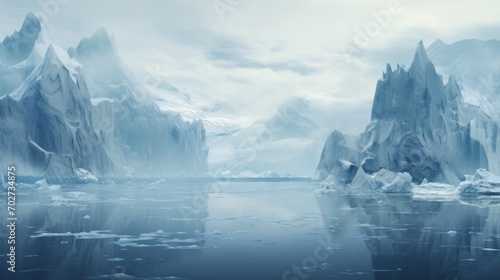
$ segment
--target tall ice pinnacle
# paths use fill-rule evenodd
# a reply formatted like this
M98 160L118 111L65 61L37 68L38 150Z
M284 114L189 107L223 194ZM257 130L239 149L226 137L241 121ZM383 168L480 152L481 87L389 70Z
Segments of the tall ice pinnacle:
M421 39L417 45L417 47L413 62L412 63L412 67L416 67L419 65L424 65L428 63L430 61L427 55L425 47L422 40Z

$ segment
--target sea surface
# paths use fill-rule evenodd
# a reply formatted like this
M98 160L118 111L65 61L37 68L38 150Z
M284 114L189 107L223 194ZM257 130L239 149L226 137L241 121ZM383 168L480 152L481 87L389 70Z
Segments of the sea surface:
M500 279L500 197L474 197L460 198L432 197L418 198L405 195L384 195L371 193L353 194L321 191L318 183L306 181L269 182L172 182L160 180L152 182L128 182L80 185L18 185L16 196L16 273L8 272L7 193L0 194L0 233L0 279L37 279L209 279L213 280L266 279L312 280L317 279L419 279Z

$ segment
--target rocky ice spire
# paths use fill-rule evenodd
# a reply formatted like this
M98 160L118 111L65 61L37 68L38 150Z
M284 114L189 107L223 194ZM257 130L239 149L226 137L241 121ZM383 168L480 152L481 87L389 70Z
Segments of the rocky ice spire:
M473 174L477 168L485 168L494 173L500 172L498 157L500 128L482 109L476 106L470 106L465 103L456 79L451 76L446 87L441 76L436 73L433 63L428 58L423 43L419 41L412 65L408 71L400 68L393 72L389 65L382 77L378 82L372 109L372 122L357 141L359 160L352 161L352 153L341 154L346 148L342 143L342 137L336 134L327 141L322 156L318 171L332 169L330 174L345 175L346 166L338 163L346 160L358 166L367 174L373 174L383 169L393 172L406 172L411 175L413 181L420 182L424 180L456 183L463 179L465 174Z
M430 86L427 84L421 84L425 81L433 83L438 82L442 83L442 79L437 73L433 64L428 57L425 47L422 41L420 41L417 46L417 47L413 61L409 70L409 73L412 75L413 79L417 81L417 86L425 87Z
M428 63L430 62L430 61L427 55L425 47L422 40L421 39L417 45L416 51L414 57L411 67L414 68L416 68L424 66Z

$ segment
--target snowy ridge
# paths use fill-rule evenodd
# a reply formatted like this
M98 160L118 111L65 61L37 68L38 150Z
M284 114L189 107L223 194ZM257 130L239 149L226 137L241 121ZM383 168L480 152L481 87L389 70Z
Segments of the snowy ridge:
M60 46L56 39L51 33L47 25L33 14L29 13L25 19L21 29L15 32L10 36L6 37L0 45L0 96L10 93L23 83L23 81L27 78L37 65L41 63L50 45Z
M389 64L383 76L378 82L372 109L372 121L364 132L353 141L346 141L344 135L337 131L332 134L325 145L317 171L318 176L323 179L329 177L325 184L350 184L352 188L363 187L385 190L389 187L399 185L400 191L407 192L412 188L412 182L418 184L422 182L438 182L456 184L465 179L465 174L474 174L480 167L500 175L500 157L498 153L500 146L498 122L483 110L484 106L474 106L465 102L456 79L452 75L445 86L428 57L422 42L419 42L413 63L408 71L399 66L394 72ZM395 185L395 180L401 180Z

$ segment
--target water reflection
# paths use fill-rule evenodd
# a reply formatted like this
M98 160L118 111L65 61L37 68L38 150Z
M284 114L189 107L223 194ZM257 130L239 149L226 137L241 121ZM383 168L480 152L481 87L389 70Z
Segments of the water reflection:
M26 190L18 194L19 201L18 212L17 240L18 270L15 274L6 275L6 269L2 269L2 279L8 276L14 279L130 279L130 275L145 277L152 275L173 276L164 270L162 264L174 262L179 259L198 254L205 243L204 237L207 214L206 204L207 197L204 193L204 186L157 186L140 183L133 187L124 187L109 185L85 186L84 191L76 187L69 186L47 190L42 188ZM2 234L2 252L6 252L6 236ZM0 220L5 221L6 217L2 210ZM6 258L2 255L0 261L5 264ZM170 193L176 193L173 198Z
M318 197L318 201L326 227L332 227L331 235L334 240L344 244L350 237L355 239L359 229L358 241L362 239L370 253L371 267L358 264L364 257L361 250L342 250L343 254L348 254L359 261L349 263L351 270L358 273L360 279L497 279L500 274L500 206L483 207L498 199L482 198L473 198L462 201L447 201L443 202L415 200L407 196L363 196L331 194L325 194ZM335 275L345 275L348 270L337 266Z
M220 183L219 192L204 185L160 182L156 184L149 183L89 185L83 186L21 186L18 194L17 271L14 277L6 271L6 255L0 255L0 279L180 279L263 279L313 280L330 279L342 280L389 279L496 279L500 272L500 207L495 205L500 199L470 198L460 201L424 201L405 196L366 196L343 195L338 193L320 194L318 186L301 182L232 182ZM7 252L6 226L0 229L1 252ZM6 221L6 211L0 211L0 220ZM4 195L0 203L0 209L5 209Z

